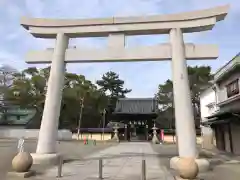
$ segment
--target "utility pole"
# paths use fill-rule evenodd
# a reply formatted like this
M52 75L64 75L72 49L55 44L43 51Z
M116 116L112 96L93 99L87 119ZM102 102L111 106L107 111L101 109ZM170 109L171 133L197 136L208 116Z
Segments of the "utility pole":
M84 96L81 100L81 106L79 118L78 123L78 127L77 136L78 141L79 139L80 131L82 116L82 114L84 106Z
M103 114L103 132L102 130L103 134L103 142L104 140L105 129L104 131L105 124L105 121L106 109L104 107Z

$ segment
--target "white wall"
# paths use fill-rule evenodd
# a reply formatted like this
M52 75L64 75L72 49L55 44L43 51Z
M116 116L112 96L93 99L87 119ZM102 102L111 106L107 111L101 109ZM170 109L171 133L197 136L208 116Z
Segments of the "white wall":
M210 87L200 94L200 99L201 117L201 121L203 122L207 120L206 117L207 117L215 113L218 109L218 108L216 105L217 101L216 96L216 92L212 89L214 88ZM202 138L202 147L208 149L212 149L214 146L214 133L212 129L213 128L201 126ZM212 107L213 108L209 108L210 103Z
M201 117L202 121L205 121L207 117L211 115L217 111L218 109L218 107L216 105L216 94L214 90L210 87L200 94L200 103L201 113ZM211 104L212 102L214 105L213 109L209 109L209 107L207 105Z
M7 129L1 129L0 132L0 138L16 138L18 139L22 137L26 139L38 139L39 129ZM72 140L72 133L68 130L59 130L58 133L58 140Z

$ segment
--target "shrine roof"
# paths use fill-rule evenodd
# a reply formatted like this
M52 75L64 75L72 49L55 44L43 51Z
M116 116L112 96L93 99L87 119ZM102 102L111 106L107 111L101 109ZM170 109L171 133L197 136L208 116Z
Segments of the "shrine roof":
M154 114L157 112L158 108L157 100L153 98L121 98L119 99L118 99L114 113L115 114Z

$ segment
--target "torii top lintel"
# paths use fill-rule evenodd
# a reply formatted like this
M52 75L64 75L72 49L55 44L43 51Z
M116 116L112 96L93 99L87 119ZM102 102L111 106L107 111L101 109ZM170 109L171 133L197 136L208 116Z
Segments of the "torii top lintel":
M228 4L224 6L220 6L213 8L208 9L189 12L167 15L140 16L138 17L113 17L109 18L87 19L53 19L35 18L31 18L23 17L21 20L21 25L28 30L33 36L41 38L55 38L57 33L64 33L71 37L98 37L107 36L112 33L123 33L127 35L133 35L156 34L165 34L169 33L169 30L173 28L181 28L184 33L188 33L195 32L204 31L212 29L216 22L223 20L227 14L230 7Z

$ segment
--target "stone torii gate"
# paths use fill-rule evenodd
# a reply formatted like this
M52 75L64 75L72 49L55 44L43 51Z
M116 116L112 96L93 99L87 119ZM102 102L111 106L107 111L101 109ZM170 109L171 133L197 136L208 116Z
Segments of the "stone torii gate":
M53 19L25 18L21 18L21 25L25 28L36 38L44 38L57 39L54 50L33 51L28 54L26 60L27 63L51 63L51 68L44 109L36 152L33 156L35 164L45 160L51 161L57 157L56 144L58 124L64 79L65 65L67 63L115 62L136 61L151 61L172 60L172 75L174 91L174 99L176 123L179 157L195 157L201 171L201 165L206 162L197 158L198 154L196 146L196 136L189 84L186 60L192 60L215 59L218 57L218 48L214 45L206 45L184 44L183 34L211 30L217 22L223 20L227 14L230 6L226 5L209 9L170 15L162 15L131 17L117 17L94 19L81 19L77 20ZM128 48L125 47L125 36L138 35L145 35L148 34L169 34L171 43L151 46L143 46ZM79 37L108 37L108 46L101 49L88 49L68 48L68 43L70 38L76 38ZM172 158L172 167L174 163L177 158Z

